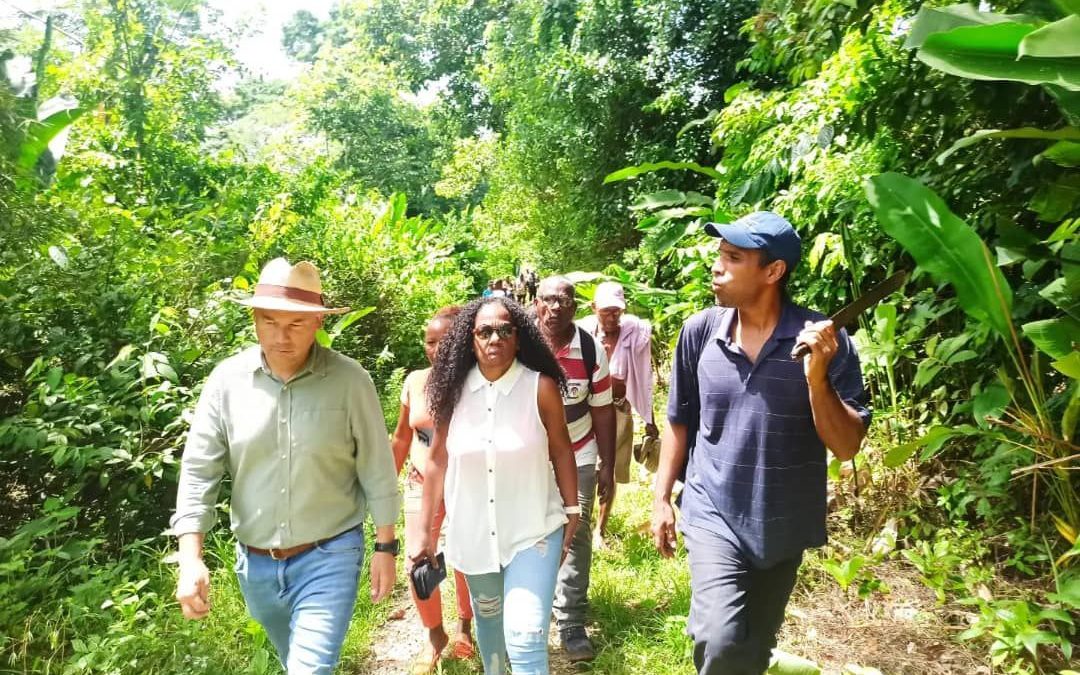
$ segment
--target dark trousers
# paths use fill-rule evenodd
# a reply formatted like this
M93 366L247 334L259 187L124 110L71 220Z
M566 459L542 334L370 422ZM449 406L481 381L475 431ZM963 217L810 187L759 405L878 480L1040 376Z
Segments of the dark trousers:
M761 675L767 669L778 631L783 622L785 607L793 589L802 556L782 562L768 569L755 569L738 549L724 537L699 528L684 525L684 540L688 551L692 595L687 631L694 643L694 662L699 675Z
M592 555L592 539L591 516L596 496L596 465L590 464L578 467L578 502L582 509L579 526L572 541L570 550L559 571L553 606L553 615L559 630L587 625L588 596Z

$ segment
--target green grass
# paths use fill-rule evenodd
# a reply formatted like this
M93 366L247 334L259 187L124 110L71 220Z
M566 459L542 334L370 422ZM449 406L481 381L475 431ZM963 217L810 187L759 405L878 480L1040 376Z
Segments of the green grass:
M652 493L643 485L620 486L614 512L609 523L609 546L594 556L590 594L591 612L598 655L590 668L595 672L614 675L656 673L661 663L665 672L692 672L690 641L684 634L690 598L688 569L682 553L671 560L658 557L647 531L641 531L651 515Z
M591 634L598 654L594 662L578 666L578 670L609 675L652 675L658 672L693 673L691 645L684 632L690 597L688 570L683 552L671 560L660 559L644 527L651 514L652 494L646 485L635 484L620 487L615 510L609 522L609 547L594 554L590 593ZM482 672L478 662L444 661L442 671L443 675L472 675ZM453 611L452 596L448 594L444 604L448 613Z
M35 673L63 675L82 673L157 675L266 675L282 672L262 627L249 617L233 571L234 543L230 533L218 528L207 537L206 558L212 573L210 616L201 621L184 620L173 598L177 567L164 561L169 550L156 541L128 548L118 560L88 560L66 567L63 576L54 569L48 573L53 589L0 644L0 673ZM622 486L610 524L609 547L594 556L591 594L592 631L598 652L595 662L583 670L609 674L654 673L662 663L665 672L691 672L690 647L684 631L689 601L688 571L682 555L672 560L660 560L642 526L649 518L652 496L644 485ZM368 600L367 565L338 673L364 673L372 645L391 608L390 602L375 606ZM479 672L479 662L445 661L443 673L454 675ZM453 612L453 584L444 584L447 612ZM402 571L398 584L406 582Z

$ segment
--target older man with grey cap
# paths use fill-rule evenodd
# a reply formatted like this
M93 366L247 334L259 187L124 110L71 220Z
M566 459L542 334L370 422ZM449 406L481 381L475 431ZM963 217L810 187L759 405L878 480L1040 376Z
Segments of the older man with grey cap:
M212 371L199 397L184 451L172 531L179 539L179 575L176 596L185 617L199 620L210 612L210 575L203 561L203 536L217 522L217 493L226 470L232 477L230 518L236 538L236 574L250 613L262 625L288 674L331 674L337 662L355 604L364 549L363 523L370 512L377 533L371 565L371 600L377 602L388 596L394 582L397 545L394 528L399 508L395 467L376 390L367 372L353 360L316 343L315 337L325 315L349 310L324 306L318 269L306 261L293 266L281 257L264 266L253 296L238 302L253 308L258 344L222 362Z
M870 419L858 358L850 338L820 314L792 303L784 289L801 256L801 240L789 222L773 212L756 212L728 224L708 223L705 232L721 240L712 269L712 290L719 305L695 314L682 327L674 356L665 430L656 485L652 530L656 546L664 556L673 556L676 536L671 494L675 480L685 471L680 527L688 551L692 595L687 630L694 643L693 658L700 675L759 675L766 670L804 550L826 543L825 525L827 448L841 460L857 454ZM809 347L809 354L801 363L791 355L799 342Z
M643 419L647 438L657 439L659 432L654 422L653 409L652 328L650 322L628 313L624 288L618 281L605 281L596 286L590 306L594 313L578 320L578 325L596 338L608 357L616 427L614 470L615 483L629 484L634 435L633 411ZM615 488L613 484L609 500L601 501L593 543L595 548L605 547L604 536L615 498Z

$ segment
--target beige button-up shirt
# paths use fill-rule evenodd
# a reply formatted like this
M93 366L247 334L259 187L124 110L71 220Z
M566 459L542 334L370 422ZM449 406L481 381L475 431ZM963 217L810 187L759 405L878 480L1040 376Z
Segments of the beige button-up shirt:
M316 344L304 368L286 383L272 376L257 345L221 362L210 375L197 404L182 459L176 511L170 523L173 535L208 531L216 521L215 506L221 480L227 468L232 478L231 527L241 543L264 548L283 548L324 539L361 524L369 511L376 526L395 524L399 506L395 468L377 393L369 375L356 361Z

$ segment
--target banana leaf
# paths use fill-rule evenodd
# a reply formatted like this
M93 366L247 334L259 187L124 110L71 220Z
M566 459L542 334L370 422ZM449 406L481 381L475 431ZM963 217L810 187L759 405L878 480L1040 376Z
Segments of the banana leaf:
M920 266L932 274L935 279L951 284L956 290L958 302L965 312L980 322L987 324L1006 339L1011 339L1011 320L1012 292L985 245L973 229L951 212L940 197L917 181L902 175L890 172L871 178L866 187L867 194L883 229L906 249Z

